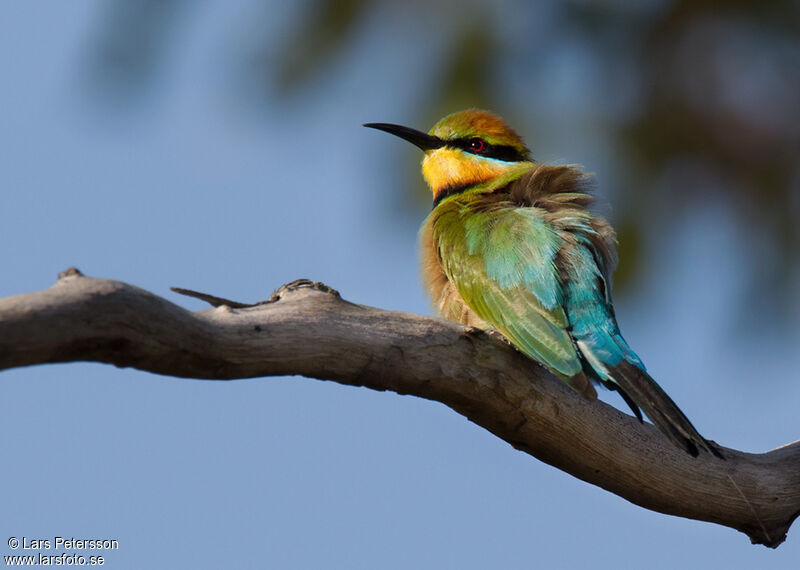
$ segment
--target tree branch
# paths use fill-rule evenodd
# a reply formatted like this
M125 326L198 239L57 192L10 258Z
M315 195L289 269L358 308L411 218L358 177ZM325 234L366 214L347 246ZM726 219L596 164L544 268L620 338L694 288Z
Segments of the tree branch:
M758 455L722 448L726 461L707 456L695 459L675 448L651 424L643 424L599 401L587 402L537 364L484 332L443 320L351 304L322 284L300 281L282 287L266 302L249 306L208 295L204 298L217 308L192 313L149 292L117 281L84 277L75 269L62 273L57 283L47 290L0 299L0 369L54 362L97 361L174 376L223 380L262 376L297 375L413 395L441 402L524 452L650 510L725 525L747 534L753 543L774 547L784 541L790 525L800 512L800 441Z

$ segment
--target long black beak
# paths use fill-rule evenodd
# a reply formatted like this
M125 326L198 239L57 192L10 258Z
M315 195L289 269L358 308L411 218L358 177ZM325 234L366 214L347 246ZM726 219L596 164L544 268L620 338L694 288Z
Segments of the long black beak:
M438 138L417 130L403 126L385 123L367 123L362 126L383 131L397 136L412 143L424 151L435 149L444 146L445 142Z

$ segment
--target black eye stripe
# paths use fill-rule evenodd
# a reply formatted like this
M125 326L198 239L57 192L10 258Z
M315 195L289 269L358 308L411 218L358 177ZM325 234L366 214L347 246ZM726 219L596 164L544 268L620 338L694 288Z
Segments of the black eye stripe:
M527 160L526 156L514 147L503 145L493 145L486 142L484 147L480 152L476 152L471 146L475 138L458 139L447 141L447 146L454 147L479 156L483 156L509 162L521 162Z

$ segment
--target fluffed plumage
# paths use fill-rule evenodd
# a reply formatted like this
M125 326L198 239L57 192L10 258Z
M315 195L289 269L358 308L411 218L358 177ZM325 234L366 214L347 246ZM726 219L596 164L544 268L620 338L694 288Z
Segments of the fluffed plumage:
M704 439L670 398L647 373L642 362L621 336L615 317L611 297L612 274L617 262L615 234L607 221L590 213L589 177L576 166L550 166L533 163L520 137L497 116L485 111L468 110L445 117L427 134L388 124L367 125L399 135L426 150L422 171L434 194L434 208L422 226L420 236L424 282L439 314L463 324L500 331L520 351L537 361L590 400L597 397L591 379L619 392L641 421L641 409L674 444L696 457L700 449L720 457L716 448Z

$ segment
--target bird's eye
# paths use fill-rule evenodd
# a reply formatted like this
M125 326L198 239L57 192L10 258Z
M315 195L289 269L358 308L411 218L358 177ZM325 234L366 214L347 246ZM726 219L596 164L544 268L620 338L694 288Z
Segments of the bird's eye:
M480 153L485 151L487 147L486 142L480 139L476 138L469 142L470 149L471 151Z

